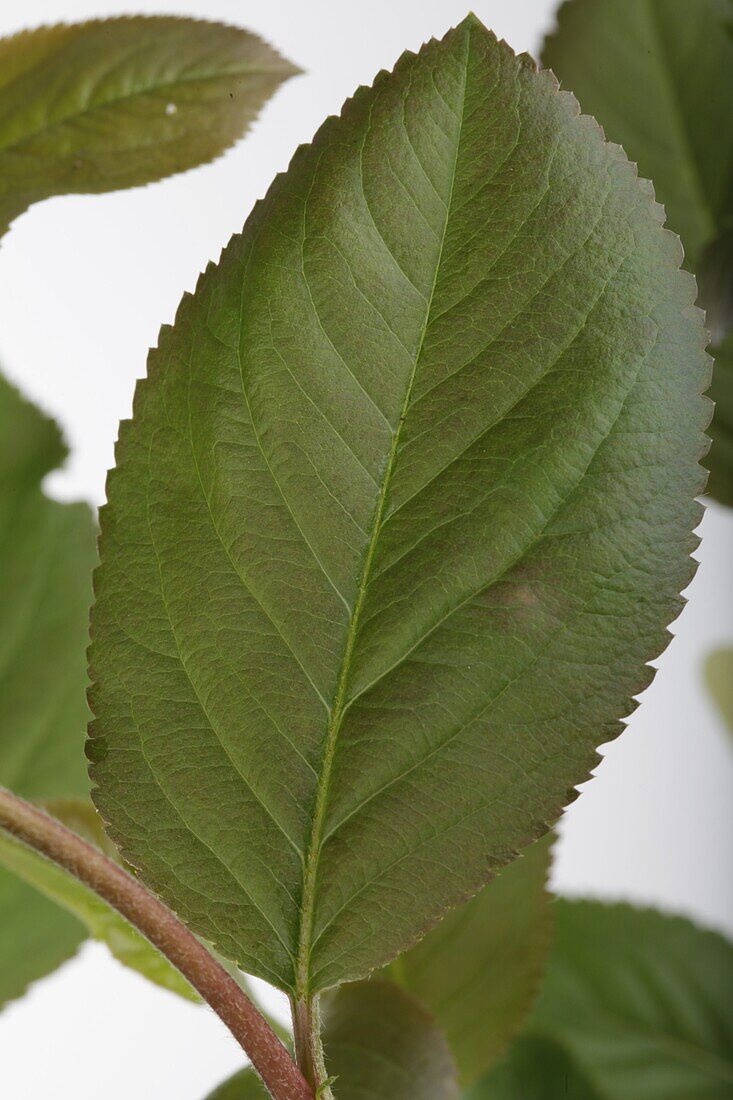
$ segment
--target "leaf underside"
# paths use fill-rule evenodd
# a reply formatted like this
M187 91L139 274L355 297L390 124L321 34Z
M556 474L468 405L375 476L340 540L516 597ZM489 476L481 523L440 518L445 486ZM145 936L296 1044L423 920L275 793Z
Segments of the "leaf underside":
M161 336L120 438L103 518L91 647L94 723L88 748L99 809L126 857L191 925L243 968L301 996L366 974L407 947L451 906L471 895L554 821L652 675L645 663L662 650L689 577L709 404L698 396L710 377L693 278L678 271L681 253L646 185L574 101L472 18L363 89L297 155Z
M582 1100L728 1100L733 1089L733 1010L730 993L733 976L733 946L716 933L703 931L686 920L624 905L561 901L557 903L555 939L543 991L522 1038L511 1048L507 1059L467 1094L466 1100L551 1100L564 1095Z
M159 16L121 18L39 28L0 40L0 236L12 220L32 203L55 194L103 192L147 183L215 158L245 132L265 102L296 69L253 34L239 28L197 20Z

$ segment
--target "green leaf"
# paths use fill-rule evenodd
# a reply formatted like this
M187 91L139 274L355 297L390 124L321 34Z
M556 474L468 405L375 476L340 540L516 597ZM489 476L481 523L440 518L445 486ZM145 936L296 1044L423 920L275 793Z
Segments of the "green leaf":
M733 1086L733 946L716 933L701 930L686 920L624 905L606 905L595 902L558 902L555 941L543 990L521 1041L512 1048L507 1060L467 1094L466 1100L531 1100L564 1096L565 1073L573 1085L570 1096L611 1100L728 1100Z
M88 787L83 748L88 712L86 701L86 651L92 570L96 561L95 526L87 504L60 504L44 496L39 480L65 458L65 450L56 427L23 399L11 385L0 376L0 569L3 579L3 597L0 606L0 783L29 799L86 795Z
M260 1100L269 1096L266 1090L253 1070L248 1068L239 1072L219 1086L214 1092L209 1095L208 1100Z
M725 224L733 226L733 111L733 2L729 0L695 0L694 11L688 0L566 0L559 10L557 30L547 38L542 53L542 60L579 99L583 109L598 117L609 139L621 143L629 157L638 162L640 173L653 180L658 199L665 204L671 227L682 236L688 263L695 270L704 248Z
M488 1077L480 1081L463 1094L462 1100L608 1100L607 1094L585 1075L573 1058L561 1045L539 1037L523 1036L512 1045L510 1057L502 1062Z
M733 332L731 332L717 349L711 349L715 362L712 385L709 391L709 396L715 403L715 415L709 431L712 442L708 464L710 468L710 476L708 486L709 493L723 504L733 507Z
M681 235L688 266L699 274L700 303L707 309L716 365L711 396L717 405L710 432L713 442L707 464L711 472L707 491L723 503L733 507L733 335L722 345L733 318L733 115L733 0L695 0L694 15L688 0L566 0L558 14L558 29L545 41L543 60L578 97L583 108L597 116L610 139L621 143L642 174L653 180L657 197L667 208L671 228Z
M3 579L0 606L0 783L31 799L45 799L59 794L82 795L89 791L82 748L88 713L85 697L88 610L91 599L91 572L96 559L94 523L88 506L60 504L46 498L39 487L41 478L61 462L66 452L57 428L0 376L0 571ZM83 925L0 867L0 1003L23 992L24 988L71 956L85 937Z
M733 327L733 227L726 229L709 244L700 260L697 273L701 302L704 302L706 311L706 326L710 332L712 345L716 346L722 343L726 335ZM733 38L733 25L730 33Z
M550 857L549 837L534 844L468 904L453 911L413 949L390 966L390 976L414 994L417 999L428 1008L447 1037L465 1084L484 1072L500 1056L525 1019L538 990L551 938L551 902L546 886Z
M113 856L114 852L88 799L88 781L83 745L89 713L86 702L86 654L92 570L96 561L95 526L88 506L60 504L47 498L39 487L42 476L62 462L66 452L57 428L0 376L0 570L3 579L0 606L0 784L30 799L45 802L50 812ZM0 1001L20 994L28 983L52 970L73 953L88 933L105 942L118 959L165 987L189 997L194 995L182 977L125 921L71 877L0 831L0 974Z
M93 938L105 943L117 959L155 983L190 1000L198 1001L198 997L185 979L159 952L122 917L76 879L0 830L0 864L79 920ZM80 800L54 802L46 808L65 824L113 857L115 853L105 835L98 816L91 805ZM15 950L20 948L16 941Z
M708 687L716 702L729 728L733 733L733 647L724 647L709 655L705 664L705 676Z
M164 328L120 439L104 512L91 652L95 722L89 747L98 808L127 859L191 926L246 970L302 997L369 972L404 951L451 907L472 895L556 817L653 674L645 663L663 649L689 579L708 403L699 397L710 375L693 279L679 270L679 242L660 228L661 212L624 157L528 57L517 58L473 17L358 93L296 158L179 310L175 328Z
M190 19L159 16L129 17L39 28L0 40L0 235L13 219L33 202L57 194L103 192L150 182L216 158L248 129L258 112L283 81L298 71L255 35L236 27Z
M416 1000L391 982L378 979L344 986L325 998L323 1014L324 1048L328 1073L334 1080L333 1089L336 1100L447 1100L459 1095L455 1066L446 1040L432 1019Z
M325 996L323 1006L323 1039L327 1065L335 1100L451 1100L459 1095L455 1066L445 1038L425 1009L409 994L390 981L376 979L347 985ZM210 1096L209 1100L252 1100L267 1095L251 1070L245 1069L229 1079Z
M47 975L72 956L86 936L85 930L79 922L15 876L0 870L0 1007L23 994L30 983Z

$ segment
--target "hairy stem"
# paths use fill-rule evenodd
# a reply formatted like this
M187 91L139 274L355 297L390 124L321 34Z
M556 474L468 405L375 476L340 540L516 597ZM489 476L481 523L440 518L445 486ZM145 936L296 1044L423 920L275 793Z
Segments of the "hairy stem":
M244 992L223 967L169 909L128 872L51 816L0 787L0 827L77 878L131 923L176 967L225 1023L246 1053L274 1100L313 1100L313 1091L270 1026Z
M291 1001L295 1051L298 1066L319 1100L333 1100L325 1065L321 1034L320 1014L317 997Z

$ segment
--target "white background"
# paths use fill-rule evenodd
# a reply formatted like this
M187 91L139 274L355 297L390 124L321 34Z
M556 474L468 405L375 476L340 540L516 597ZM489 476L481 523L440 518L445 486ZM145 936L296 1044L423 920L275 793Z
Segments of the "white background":
M119 419L129 415L135 379L144 373L147 346L155 344L160 323L171 321L182 292L193 288L198 273L241 226L251 206L294 152L360 83L370 83L378 69L392 66L401 51L442 33L466 14L467 0L138 0L134 11L186 13L238 23L259 32L308 73L283 87L244 142L217 163L153 187L108 196L61 198L36 206L17 222L0 249L0 362L24 390L63 424L72 452L65 470L49 478L49 489L60 498L101 502ZM733 639L731 608L733 514L711 505L702 527L701 568L688 593L690 603L674 627L675 637L627 732L608 749L597 776L565 816L553 880L562 893L631 899L686 913L704 924L733 932L733 883L726 851L733 824L733 742L707 697L701 677L702 660L712 647ZM198 1100L242 1061L222 1025L205 1010L184 1004L123 969L98 945L87 945L77 957L0 1015L0 1094L8 1100L131 1100ZM536 51L553 18L554 0L473 0L477 15L519 50ZM1 0L0 34L43 23L121 12L114 0Z

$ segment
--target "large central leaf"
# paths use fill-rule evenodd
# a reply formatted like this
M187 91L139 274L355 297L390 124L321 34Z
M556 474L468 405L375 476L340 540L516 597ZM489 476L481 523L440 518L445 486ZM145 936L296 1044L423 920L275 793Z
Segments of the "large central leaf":
M693 279L679 271L680 251L646 185L567 94L472 19L359 92L296 158L164 331L120 440L103 520L92 650L94 729L90 747L98 806L126 855L189 923L247 969L301 995L366 973L408 945L451 905L475 891L529 839L545 832L650 678L645 662L660 652L690 570L708 403L698 397L709 375Z

